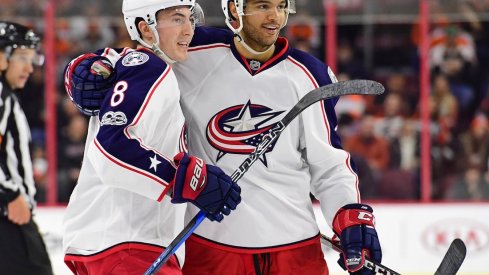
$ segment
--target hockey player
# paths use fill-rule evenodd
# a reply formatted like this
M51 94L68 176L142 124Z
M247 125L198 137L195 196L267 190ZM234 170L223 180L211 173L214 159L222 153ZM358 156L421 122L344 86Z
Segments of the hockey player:
M40 37L27 27L12 22L0 21L0 161L0 274L38 274L43 275L52 274L51 264L43 239L33 218L36 204L34 197L36 192L29 146L31 139L29 127L23 110L16 93L23 89L35 65L42 65L43 57L39 52Z
M183 274L329 274L320 246L319 234L309 193L320 199L322 212L340 240L345 252L339 263L352 274L373 274L362 266L366 255L380 263L382 252L375 227L372 207L360 203L357 178L349 153L342 149L340 138L336 132L337 122L334 109L337 99L331 99L312 106L293 121L264 155L241 179L243 202L234 214L218 225L204 221L186 243L187 251ZM181 91L181 104L188 126L188 144L190 153L201 156L205 161L217 164L225 171L231 173L257 145L266 131L282 118L286 111L309 91L336 81L334 74L327 66L310 55L290 47L287 40L279 36L279 32L286 24L289 14L294 12L295 0L222 0L222 8L230 31L202 27L197 29L189 51L189 59L174 66ZM199 210L189 206L186 217L188 221ZM78 89L81 98L89 101L91 94Z
M171 64L186 59L188 47L194 32L195 14L198 10L194 0L124 0L122 9L129 34L141 44L135 51L127 49L119 55L114 67L117 72L111 75L112 67L108 59L116 55L115 51L108 49L100 54L104 57L93 55L82 55L67 66L68 75L76 75L88 64L97 63L97 72L86 70L86 77L90 80L83 88L92 92L95 97L98 89L108 93L106 100L102 103L99 116L91 118L83 162L78 182L72 194L65 214L63 243L66 263L75 274L142 274L158 256L164 247L182 230L186 204L172 205L165 195L172 194L171 203L191 202L206 213L209 219L221 221L240 201L240 188L218 167L206 164L200 159L182 152L184 147L184 119L179 103L180 93ZM180 266L183 262L183 249L177 252L157 274L181 274ZM68 94L77 87L70 87L72 80L68 80ZM173 162L170 158L176 155Z

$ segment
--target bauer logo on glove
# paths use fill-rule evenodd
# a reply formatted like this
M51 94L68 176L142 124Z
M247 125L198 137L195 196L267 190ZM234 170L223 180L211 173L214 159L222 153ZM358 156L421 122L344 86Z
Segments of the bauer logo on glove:
M178 166L172 183L173 187L173 192L172 203L177 203L190 202L205 212L207 217L212 220L220 221L225 217L222 215L229 215L232 209L234 210L241 200L240 194L241 190L237 184L217 166L210 165L206 164L203 160L194 156L190 156L184 153L179 153L174 158L174 163Z

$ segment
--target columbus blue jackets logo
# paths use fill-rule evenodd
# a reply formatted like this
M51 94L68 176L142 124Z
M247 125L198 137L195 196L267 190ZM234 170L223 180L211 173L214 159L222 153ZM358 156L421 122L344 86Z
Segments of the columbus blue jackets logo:
M265 106L253 104L249 100L246 104L233 106L219 112L213 116L207 126L207 139L212 146L219 151L216 161L228 154L250 154L261 141L263 137L269 129L273 127L277 121L276 117L284 111L275 111ZM266 166L266 152L260 158L264 165ZM272 151L275 144L274 142L265 152Z

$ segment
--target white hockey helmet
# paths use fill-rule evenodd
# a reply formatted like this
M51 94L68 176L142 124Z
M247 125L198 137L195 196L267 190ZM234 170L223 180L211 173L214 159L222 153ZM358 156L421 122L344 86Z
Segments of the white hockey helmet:
M194 19L196 24L203 24L204 17L202 10L195 0L123 0L122 11L126 27L131 39L137 41L144 46L153 49L158 54L162 53L157 43L150 45L141 38L136 25L136 19L139 18L143 19L148 25L158 41L159 37L156 28L157 23L156 16L157 12L163 9L179 6L189 6L193 12ZM163 53L164 59L173 63L175 62Z
M159 10L166 9L171 7L180 6L189 6L193 8L195 5L195 0L124 0L122 6L122 11L124 15L124 20L128 31L132 40L136 40L139 41L140 37L137 27L135 23L137 18L142 18L150 26L156 25L156 14Z
M237 27L235 27L230 23L237 20L233 16L229 10L229 3L232 1L234 2L238 13L239 21L242 22L242 18L245 14L244 8L246 3L246 0L221 0L221 6L226 19L225 20L226 25L237 35L243 28L242 23ZM283 27L287 24L288 15L291 13L296 13L296 9L295 0L286 0L287 7L286 11L287 13L287 17Z

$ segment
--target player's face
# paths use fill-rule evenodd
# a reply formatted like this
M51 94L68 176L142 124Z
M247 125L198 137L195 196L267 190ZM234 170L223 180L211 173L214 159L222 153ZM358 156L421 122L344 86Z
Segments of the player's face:
M20 89L24 87L30 75L33 71L33 63L35 60L37 54L34 49L15 49L10 57L8 62L8 66L5 75L5 79L12 89Z
M280 30L283 26L287 17L286 4L286 0L248 0L244 10L245 16L243 16L243 29L242 34L244 37L246 43L254 49L258 51L266 50L275 43L278 37Z
M193 36L194 32L194 25L192 13L189 7L183 6L163 10L158 13L158 22L156 26L159 36L159 41L160 49L173 60L178 61L182 61L186 60L187 56L188 47Z

